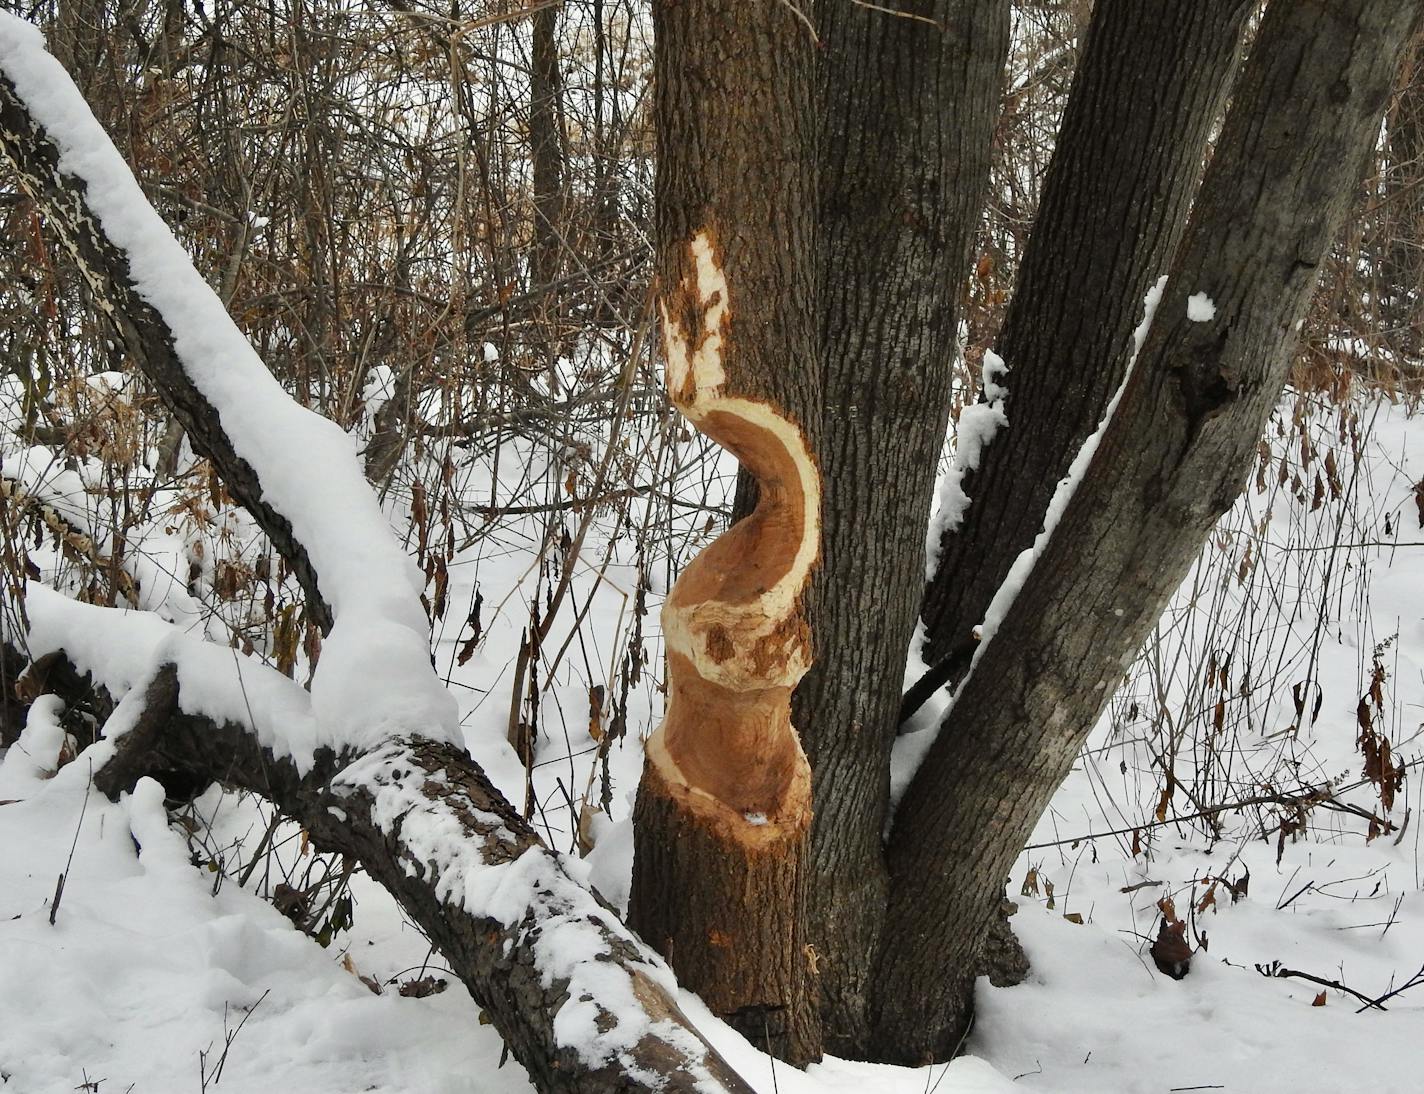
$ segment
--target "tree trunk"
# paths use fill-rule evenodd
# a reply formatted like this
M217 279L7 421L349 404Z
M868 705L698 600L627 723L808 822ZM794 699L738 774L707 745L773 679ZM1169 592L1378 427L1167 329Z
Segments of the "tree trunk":
M1171 261L1198 178L1207 139L1230 86L1250 0L1170 0L1152 5L1133 0L1098 0L1047 175L1038 217L995 349L1010 369L1003 380L1008 423L997 432L959 486L972 499L959 522L947 522L940 531L938 564L924 597L925 660L934 667L906 696L903 719L948 681L962 677L975 650L974 633L1018 554L1032 544L1056 484L1097 422L1126 369L1144 294Z
M1291 0L1268 9L1149 334L1091 464L1003 622L976 664L898 810L890 844L892 899L876 982L876 1051L881 1058L915 1064L950 1054L960 1040L972 1010L972 969L980 933L999 902L1006 873L1120 678L1220 515L1233 503L1247 476L1260 430L1282 387L1288 357L1326 248L1342 221L1359 168L1372 149L1396 62L1420 9L1415 0ZM1202 292L1209 300L1210 319L1189 318L1188 298Z
M661 149L657 178L659 299L670 397L698 428L737 456L761 486L759 506L689 564L665 601L663 621L669 659L667 717L650 740L635 812L635 856L629 923L673 964L683 982L752 1042L799 1066L821 1055L810 952L804 932L805 858L811 813L809 767L790 719L790 692L806 670L811 651L801 601L820 542L820 484L807 423L820 404L812 317L814 192L808 169L814 44L790 8L774 3L726 3L655 5L656 123Z
M559 4L548 4L535 12L533 19L531 60L529 137L531 148L534 215L530 289L550 286L557 280L562 242L563 143L560 121L560 79L556 36Z
M901 16L841 1L822 5L817 115L820 123L817 318L825 403L817 452L825 481L825 539L809 610L816 658L793 701L815 786L809 916L819 968L828 1048L840 1055L856 1055L867 1035L868 974L887 896L882 836L888 808L887 770L908 647L924 585L924 524L949 411L951 368L970 253L988 179L991 137L999 106L1008 36L1006 0L937 0L895 5Z

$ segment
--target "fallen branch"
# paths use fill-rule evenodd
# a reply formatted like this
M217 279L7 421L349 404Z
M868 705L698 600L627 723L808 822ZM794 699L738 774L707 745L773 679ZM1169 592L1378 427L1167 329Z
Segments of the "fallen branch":
M1382 1006L1383 1002L1393 998L1424 983L1424 965L1410 979L1403 984L1373 999L1367 1000L1357 1013L1366 1009L1375 1008L1382 1010L1387 1009Z
M103 313L184 428L286 559L306 594L308 616L329 634L309 695L286 677L213 644L185 637L153 616L84 606L31 586L28 633L2 636L37 658L63 650L78 675L87 671L118 702L93 753L96 785L113 797L150 775L200 786L215 779L265 795L324 847L350 855L391 892L443 953L541 1090L590 1092L657 1090L751 1091L678 1011L672 974L593 894L578 884L459 746L456 704L432 671L418 572L394 538L342 430L288 399L145 199L126 166L33 26L0 11L0 151L68 249Z
M1267 964L1255 964L1256 971L1263 976L1270 978L1292 978L1304 980L1326 988L1337 990L1362 1001L1363 1005L1357 1012L1369 1009L1387 1010L1381 1002L1416 985L1424 978L1424 969L1407 983L1391 992L1374 999L1338 981L1328 979L1305 972L1284 967L1276 960Z
M95 787L113 799L150 776L185 794L214 780L264 796L305 829L317 848L350 856L389 891L450 964L541 1091L606 1094L616 1091L716 1091L751 1094L751 1089L700 1035L677 1006L672 974L596 895L581 886L465 753L450 744L404 735L366 752L316 748L307 767L279 749L258 744L265 728L183 709L182 679L201 678L204 703L214 703L212 644L176 637L154 652L161 667L120 701L109 722L109 734L92 752ZM269 688L302 695L292 682L261 666L244 666L240 683L257 714L274 713ZM68 663L48 679L93 685L83 666ZM72 610L117 618L121 613L74 603Z

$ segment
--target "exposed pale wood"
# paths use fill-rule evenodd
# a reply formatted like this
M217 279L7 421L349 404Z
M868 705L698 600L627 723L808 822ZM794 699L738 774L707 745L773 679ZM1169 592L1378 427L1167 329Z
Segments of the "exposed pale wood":
M804 937L805 859L811 814L809 766L790 718L790 695L812 659L802 602L820 540L820 475L812 456L820 398L812 303L814 282L813 41L794 11L784 5L718 2L655 5L655 114L660 148L657 178L658 282L668 389L675 404L702 432L737 456L762 487L757 507L689 563L663 607L669 686L666 718L650 741L637 803L630 923L669 959L681 980L754 1043L797 1065L819 1058L821 1047L812 964Z
M809 635L800 601L819 551L820 479L804 435L768 398L749 398L731 343L739 300L732 293L712 234L703 230L685 244L660 297L670 397L702 432L736 455L761 485L756 509L692 559L670 592L661 615L668 652L668 702L664 720L649 741L635 814L635 860L629 920L718 1014L759 1045L798 1065L820 1057L820 1042L811 963L804 933L805 860L811 815L810 769L790 718L791 693L810 663Z

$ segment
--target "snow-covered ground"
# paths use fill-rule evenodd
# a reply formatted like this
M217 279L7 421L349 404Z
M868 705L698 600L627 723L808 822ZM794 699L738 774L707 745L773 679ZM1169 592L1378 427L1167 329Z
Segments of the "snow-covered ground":
M1164 739L1153 730L1153 687L1180 717L1213 724L1214 706L1187 677L1157 670L1128 680L1013 874L1014 925L1034 964L1028 983L1000 990L981 983L978 1022L963 1059L918 1071L830 1060L801 1074L772 1063L686 997L688 1012L759 1090L959 1091L1414 1091L1424 1059L1424 987L1359 1014L1360 999L1303 979L1262 976L1271 963L1343 984L1372 999L1403 985L1424 965L1424 909L1412 773L1389 814L1397 828L1368 841L1364 817L1316 807L1301 830L1280 841L1279 811L1257 805L1219 813L1215 834L1206 822L1152 825ZM48 776L57 742L51 705L39 703L27 738L0 765L0 1091L24 1092L204 1090L253 1090L522 1091L529 1085L459 984L421 998L398 990L443 968L381 889L355 878L353 923L323 950L267 901L285 870L313 864L296 831L277 828L278 855L238 884L269 822L261 804L210 790L178 826L169 826L154 783L114 805L89 789L85 755ZM1362 474L1337 501L1313 511L1283 488L1250 491L1217 540L1223 563L1188 580L1165 624L1158 660L1222 640L1201 618L1206 611L1276 629L1256 647L1238 647L1221 728L1236 750L1205 751L1192 734L1180 735L1169 818L1269 790L1359 783L1358 700L1368 692L1374 647L1384 642L1383 716L1397 760L1415 761L1424 700L1424 569L1413 484L1424 476L1424 424L1398 408L1366 406ZM631 544L607 542L601 522L589 538L574 586L580 604L596 585L581 633L544 692L536 814L557 847L572 847L569 799L601 796L589 726L589 685L615 686L617 662L631 640L639 572ZM482 538L450 565L450 619L459 621L480 591L482 638L463 667L456 661L471 632L452 624L437 642L437 663L452 674L468 745L510 795L522 796L523 770L505 741L513 666L537 574L533 525ZM640 761L637 740L656 720L657 691L646 679L628 694L628 736L609 751L612 817L593 817L592 879L615 902L625 897L631 843L625 820ZM1148 953L1164 895L1208 946L1180 982L1158 973ZM1319 594L1321 552L1305 549L1314 528L1352 543L1339 553L1333 594ZM1289 682L1314 662L1321 709L1298 728ZM656 578L641 623L648 675L659 675ZM1270 695L1237 684L1249 659L1279 666ZM1341 796L1367 812L1381 807L1368 783ZM1211 767L1236 765L1208 803ZM1252 540L1255 569L1240 579L1243 536ZM1310 647L1321 604L1329 610L1318 650ZM1247 893L1234 902L1227 887L1250 873ZM557 649L572 630L556 625L545 649ZM504 475L528 473L506 453ZM57 877L67 878L51 925Z

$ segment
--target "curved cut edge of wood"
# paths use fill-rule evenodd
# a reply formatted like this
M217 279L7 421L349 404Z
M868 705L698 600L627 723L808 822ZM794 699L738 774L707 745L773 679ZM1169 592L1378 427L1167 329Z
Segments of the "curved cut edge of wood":
M724 359L732 313L727 281L709 233L703 230L689 243L685 276L660 299L669 392L675 405L705 434L738 457L759 483L759 501L755 511L708 546L687 566L667 598L662 615L669 660L667 717L647 745L648 761L693 811L713 813L739 828L738 838L754 846L802 829L810 809L809 767L789 717L791 691L809 668L812 648L800 602L820 550L821 478L802 430L769 402L729 393Z

